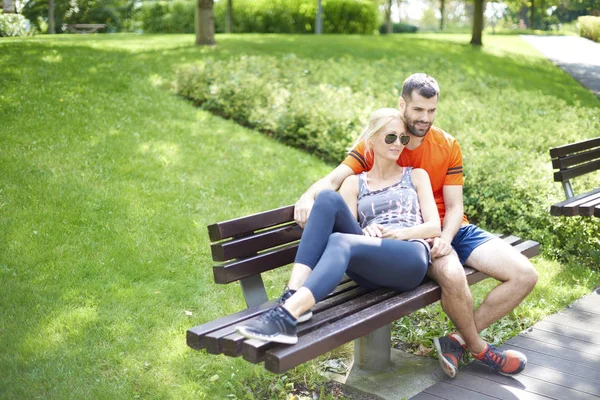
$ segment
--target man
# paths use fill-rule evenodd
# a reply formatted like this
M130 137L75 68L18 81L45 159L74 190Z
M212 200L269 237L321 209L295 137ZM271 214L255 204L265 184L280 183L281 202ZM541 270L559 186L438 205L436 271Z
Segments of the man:
M429 174L442 225L442 235L432 241L431 255L432 263L427 274L442 287L441 306L454 323L458 332L434 340L440 364L447 375L453 378L458 370L458 365L468 348L473 357L490 366L493 370L506 375L514 375L520 373L526 365L526 356L516 351L501 351L484 341L479 335L481 331L510 312L531 292L537 281L537 273L528 259L502 240L469 223L463 213L463 181L462 154L458 142L450 135L433 125L440 93L438 84L433 78L424 74L414 74L405 80L398 106L404 117L411 140L398 159L399 165L425 169ZM295 219L302 227L306 222L316 195L323 189L337 190L346 177L371 168L372 158L365 150L363 145L359 145L351 151L346 159L328 175L315 183L301 196L295 206ZM483 303L474 312L473 301L461 262L468 265L502 282L488 294Z

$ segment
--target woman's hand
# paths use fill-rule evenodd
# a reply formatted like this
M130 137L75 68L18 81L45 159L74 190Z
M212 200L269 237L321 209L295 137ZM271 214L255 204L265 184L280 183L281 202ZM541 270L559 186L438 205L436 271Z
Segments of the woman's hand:
M364 235L366 236L382 238L383 236L383 232L386 228L382 225L378 224L373 224L369 225L365 228L363 230Z
M383 232L382 230L383 238L385 238L399 240L405 240L406 238L404 234L403 233L403 229L393 229L385 227L383 227Z

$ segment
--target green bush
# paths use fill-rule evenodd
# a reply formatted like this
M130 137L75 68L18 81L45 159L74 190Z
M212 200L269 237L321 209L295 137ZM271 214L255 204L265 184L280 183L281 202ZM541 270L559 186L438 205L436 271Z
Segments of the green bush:
M23 15L17 14L3 14L0 9L0 37L15 36L23 36L27 34L27 26L26 19Z
M236 0L233 4L233 16L234 32L239 33L314 33L317 8L316 2L311 0ZM323 33L358 34L371 34L376 31L378 23L378 11L373 2L366 0L323 0ZM227 1L220 1L214 5L215 21L215 28L217 32L225 32L227 9Z
M593 134L600 131L600 121L594 108L569 108L564 101L552 96L524 96L504 78L489 76L472 77L450 68L438 68L438 80L449 83L444 105L447 110L442 126L458 136L465 156L467 178L464 189L465 208L470 220L489 230L539 240L546 254L578 263L597 267L600 256L600 223L582 218L560 218L549 216L548 206L563 199L560 187L552 182L548 148L581 140L583 131ZM291 54L283 57L263 56L240 57L227 60L207 60L200 64L183 67L177 72L175 84L178 93L191 100L204 109L260 131L276 139L314 154L335 165L346 156L345 150L359 132L372 109L395 104L403 79L413 64L402 66L407 57L374 61L349 58L307 60ZM597 183L597 175L578 179L576 191L591 190ZM471 107L479 103L496 105L494 109ZM554 127L531 135L532 127ZM498 103L493 100L499 97L519 100ZM506 138L506 132L512 132L510 138ZM555 134L560 129L561 137Z
M173 1L171 2L160 2L148 4L143 6L140 13L141 24L144 32L151 33L195 33L195 3L192 1Z
M596 42L600 42L600 17L592 16L582 16L578 18L579 30L579 35L586 38L590 39Z
M393 23L392 26L392 33L416 33L418 30L418 26L413 25L404 23ZM385 23L379 26L379 32L384 35L387 31L387 26Z

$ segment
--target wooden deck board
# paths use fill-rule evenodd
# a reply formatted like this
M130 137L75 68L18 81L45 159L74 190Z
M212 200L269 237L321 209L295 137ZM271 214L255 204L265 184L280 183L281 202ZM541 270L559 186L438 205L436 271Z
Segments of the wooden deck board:
M597 396L575 390L556 384L530 377L523 374L510 377L491 372L488 367L478 362L471 362L458 373L464 372L481 377L490 381L490 385L495 384L510 386L524 391L553 399L567 400L598 400Z
M570 373L571 374L591 381L600 382L600 371L595 370L584 365L573 362L567 361L557 357L529 350L525 351L528 359L528 364L532 363L537 365L546 366L560 372ZM513 350L523 351L523 349L508 345L503 345L501 349L515 349Z
M487 366L475 361L462 368L455 379L448 378L432 386L413 398L419 400L450 399L506 399L539 400L546 399L583 400L600 399L600 289L596 289L593 293L577 301L561 312L545 318L530 329L507 341L500 349L514 349L522 352L528 357L528 365L519 376L509 377L492 372Z
M425 390L424 392L430 394L440 397L447 400L477 400L494 399L496 398L469 389L465 389L461 387L453 385L444 381L442 381L431 387Z
M469 373L464 370L453 379L447 378L447 383L490 396L500 399L511 400L517 398L525 400L546 400L548 398L537 394L528 392L522 389L508 385L498 384L485 378Z

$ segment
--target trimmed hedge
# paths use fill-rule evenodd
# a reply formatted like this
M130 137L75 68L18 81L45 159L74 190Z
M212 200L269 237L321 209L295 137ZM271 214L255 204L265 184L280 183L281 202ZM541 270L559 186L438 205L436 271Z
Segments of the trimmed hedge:
M418 26L413 25L404 23L393 23L392 26L392 33L415 33L419 30ZM387 32L387 26L384 22L379 28L379 32L382 34L386 34Z
M582 16L577 19L579 26L579 35L586 38L590 39L596 42L600 42L600 17L592 16Z
M142 24L142 29L147 33L195 33L195 3L192 1L173 1L169 2L144 3L139 14Z
M235 0L233 4L234 31L238 33L313 33L317 9L316 2L311 0ZM323 0L323 33L358 34L371 34L375 32L379 23L379 15L376 6L370 0ZM194 33L195 2L191 1L173 1L152 3L143 5L140 17L144 31L150 33ZM221 1L214 4L215 32L220 33L225 32L227 9L227 1Z
M464 189L465 210L470 220L491 231L506 232L540 241L546 254L598 268L600 256L600 223L580 218L557 218L549 215L548 205L563 199L560 187L552 182L548 147L582 140L582 131L592 135L600 131L600 121L594 108L572 108L556 97L541 95L520 97L519 90L508 85L505 79L491 76L465 77L452 68L438 70L438 81L448 82L444 103L445 113L443 126L459 138L465 159L467 177ZM378 108L396 103L402 80L408 73L402 63L406 57L381 59L376 62L351 58L307 60L291 54L283 57L263 56L244 56L227 60L207 60L201 64L185 66L176 71L175 90L204 109L260 131L289 145L303 149L335 165L345 157L347 148L363 127L370 112ZM597 184L595 176L578 178L576 191L590 190ZM541 130L532 135L531 128L550 124L562 133L559 139L554 131ZM497 104L493 112L481 104ZM496 103L497 98L518 100Z

